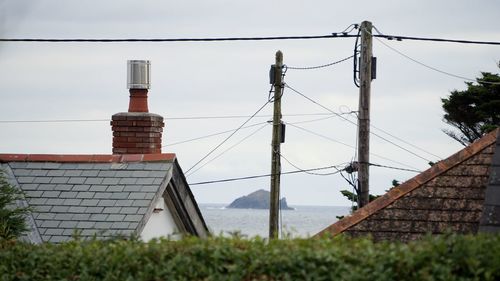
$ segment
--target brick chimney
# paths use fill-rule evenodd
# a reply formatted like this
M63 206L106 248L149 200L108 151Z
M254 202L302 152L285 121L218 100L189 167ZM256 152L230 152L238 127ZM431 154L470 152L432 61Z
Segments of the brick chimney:
M113 114L111 123L113 134L113 154L157 154L161 153L162 135L164 124L162 116L148 112L148 90L150 87L150 62L146 60L129 60L127 64L127 88L129 89L130 97L128 112Z

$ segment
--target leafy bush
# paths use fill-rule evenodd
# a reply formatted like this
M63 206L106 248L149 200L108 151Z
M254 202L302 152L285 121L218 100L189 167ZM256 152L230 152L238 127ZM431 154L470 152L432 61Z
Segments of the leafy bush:
M28 230L28 229L25 223L25 216L32 210L28 207L15 207L16 200L22 199L23 195L22 191L9 184L4 175L2 170L0 170L0 240L4 240L14 239L22 235L22 233Z
M57 245L53 244L34 245L17 242L0 241L0 280L7 280L500 280L500 236L487 235L463 236L450 234L438 237L427 237L420 241L407 244L386 242L376 243L368 239L349 239L344 237L313 239L274 240L270 241L259 238L250 240L216 237L203 240L190 237L179 241L157 240L147 243L136 241L115 240L107 241L73 241Z

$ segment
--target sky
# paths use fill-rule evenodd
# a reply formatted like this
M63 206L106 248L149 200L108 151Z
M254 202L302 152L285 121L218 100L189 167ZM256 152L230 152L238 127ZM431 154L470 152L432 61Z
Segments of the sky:
M114 43L0 43L0 153L99 154L110 154L112 137L110 115L128 110L128 91L126 87L126 61L133 59L150 60L152 69L149 110L165 117L163 152L175 152L182 169L186 171L226 138L228 133L186 142L191 139L238 128L248 118L225 118L177 119L187 117L252 116L267 100L270 86L268 74L277 50L283 51L285 65L300 67L327 64L353 55L354 38L305 40L224 42ZM500 41L500 2L492 0L396 1L222 1L141 1L121 0L112 1L0 0L0 38L180 38L324 35L342 31L350 25L368 20L382 33L395 35L487 41ZM377 59L377 77L371 84L371 130L398 145L394 145L371 135L370 162L377 164L423 171L429 167L428 162L444 159L463 147L441 131L450 127L442 121L441 99L449 95L450 91L465 89L464 80L442 74L407 59L393 49L434 68L474 80L483 71L499 73L500 46L476 45L414 41L389 41L380 39L373 42L373 52ZM283 121L294 124L287 126L282 153L292 164L282 160L283 172L345 164L355 159L356 126L329 113L324 107L341 114L357 110L359 90L352 82L353 66L351 60L330 67L314 70L288 70L285 77L286 84L323 106L312 103L289 89L285 90L282 103ZM271 118L273 105L269 104L246 125L260 124L239 131L209 157L187 176L190 183L267 174L271 172L271 126L266 124ZM353 188L339 175L317 175L299 173L281 176L281 193L291 205L346 206L352 204L340 194L340 190ZM258 189L269 189L270 178L190 186L198 203L226 203ZM370 193L382 195L394 179L403 182L417 173L371 166L370 173ZM76 122L39 122L48 120L88 120ZM355 123L355 114L344 115ZM332 173L331 169L316 173Z

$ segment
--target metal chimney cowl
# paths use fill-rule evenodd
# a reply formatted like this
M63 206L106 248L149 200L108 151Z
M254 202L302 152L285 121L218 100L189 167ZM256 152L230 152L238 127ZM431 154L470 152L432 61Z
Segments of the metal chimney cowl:
M149 60L127 60L127 89L150 89L150 67L151 65Z

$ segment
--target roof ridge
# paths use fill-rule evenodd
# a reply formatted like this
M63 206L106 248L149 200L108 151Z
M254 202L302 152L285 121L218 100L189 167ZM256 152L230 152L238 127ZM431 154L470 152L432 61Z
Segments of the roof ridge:
M168 161L173 161L177 156L173 153L163 153L159 154L0 154L0 162L41 162L86 163L112 163L135 162L145 162Z
M381 209L389 205L398 199L431 180L470 158L497 141L500 136L500 129L496 129L473 143L445 159L440 161L428 169L394 188L365 206L359 209L349 216L342 219L327 227L314 236L320 236L327 233L335 235L342 232L351 227L357 224Z

